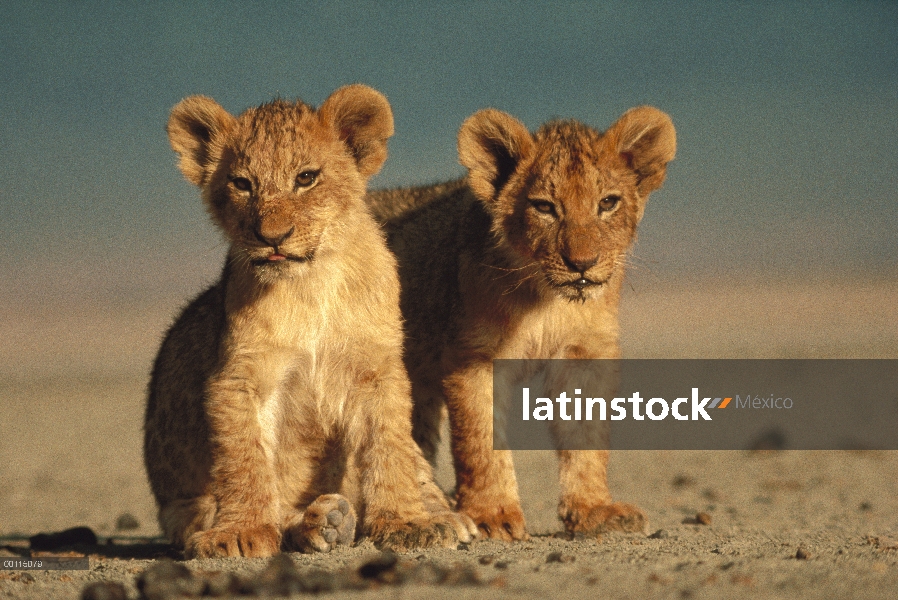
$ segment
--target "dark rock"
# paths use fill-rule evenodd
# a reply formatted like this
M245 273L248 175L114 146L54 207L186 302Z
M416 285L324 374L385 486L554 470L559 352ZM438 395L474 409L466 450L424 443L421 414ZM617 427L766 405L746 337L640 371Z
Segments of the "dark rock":
M681 474L674 477L672 481L671 485L676 488L683 488L692 486L696 483L695 479L687 475Z
M252 591L261 596L287 596L305 591L304 580L293 560L287 554L278 554L272 558L266 567L251 584Z
M141 598L145 600L168 600L173 598L192 597L200 597L205 593L206 583L204 579L196 576L184 565L168 559L162 559L139 575L136 582L136 586L141 593Z
M358 570L358 575L367 580L390 584L400 583L401 576L397 568L399 562L397 554L386 552L364 563Z
M547 556L546 561L548 563L569 563L575 561L575 556L561 553L562 552L552 552Z
M96 534L88 527L76 527L59 532L38 534L29 538L30 546L31 550L45 551L49 551L77 545L97 545L98 542Z
M237 595L243 589L244 584L240 577L233 573L218 571L204 574L205 584L205 590L204 595L212 597L219 597Z
M82 591L81 600L127 600L127 593L125 588L120 582L102 581L89 583Z
M126 512L119 515L117 518L115 528L119 531L128 531L138 529L140 526L139 520L130 513Z

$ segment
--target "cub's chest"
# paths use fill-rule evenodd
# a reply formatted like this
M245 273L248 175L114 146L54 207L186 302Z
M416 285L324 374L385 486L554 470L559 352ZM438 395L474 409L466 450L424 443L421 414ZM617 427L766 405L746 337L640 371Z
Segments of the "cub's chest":
M307 277L286 280L263 288L238 289L228 299L226 308L228 328L232 338L241 343L282 350L297 349L311 349L323 338L336 323L332 315L334 308L329 291L316 283L314 273Z
M565 301L549 302L535 310L519 314L507 322L495 353L496 358L518 358L537 359L570 358L570 348L577 348L577 358L590 358L607 356L617 351L618 328L615 317L598 304L574 303Z

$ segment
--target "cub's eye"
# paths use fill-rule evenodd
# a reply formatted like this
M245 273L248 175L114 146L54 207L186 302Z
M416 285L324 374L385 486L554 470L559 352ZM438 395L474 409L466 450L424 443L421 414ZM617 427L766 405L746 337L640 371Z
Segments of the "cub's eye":
M557 214L555 206L552 202L544 200L531 199L530 202L534 209L540 213L555 216L557 216Z
M599 208L600 212L607 212L613 210L619 203L621 199L620 196L614 195L610 195L600 200L599 204Z
M312 186L316 182L320 172L317 170L307 170L298 174L296 178L296 184L297 188L303 188Z
M249 192L252 190L252 186L251 182L247 178L241 177L231 177L230 182L237 190L245 192Z

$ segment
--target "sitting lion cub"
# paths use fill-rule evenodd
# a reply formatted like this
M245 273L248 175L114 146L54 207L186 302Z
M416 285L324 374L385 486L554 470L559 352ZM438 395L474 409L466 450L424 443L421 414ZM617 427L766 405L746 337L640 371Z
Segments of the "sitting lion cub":
M532 136L520 121L495 109L478 112L462 124L458 144L461 163L470 170L467 180L430 187L370 193L368 201L388 232L388 243L400 261L401 305L407 324L406 363L413 385L415 438L431 460L438 442L442 400L447 400L456 473L458 510L470 516L487 537L514 540L527 538L510 452L492 450L492 360L503 358L619 358L617 313L626 257L650 193L660 187L675 152L675 130L667 115L651 107L628 110L605 134L573 121L549 121ZM612 529L634 531L645 527L644 513L630 504L613 503L606 483L607 451L560 451L560 516L568 532L596 533Z
M322 552L354 540L357 505L361 528L377 545L398 550L431 546L454 546L477 532L470 520L450 512L411 434L410 385L401 359L402 331L395 261L364 202L366 180L383 164L394 123L389 105L381 93L357 84L339 89L316 111L305 104L277 100L233 117L211 99L197 95L183 100L172 111L167 131L186 179L199 186L208 210L231 244L221 279L188 305L166 335L152 371L145 424L145 462L163 531L191 557L268 556L285 546Z

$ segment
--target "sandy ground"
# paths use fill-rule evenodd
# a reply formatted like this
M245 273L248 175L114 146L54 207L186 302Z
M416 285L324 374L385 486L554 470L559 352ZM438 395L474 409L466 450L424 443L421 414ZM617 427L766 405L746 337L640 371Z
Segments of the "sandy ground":
M898 591L898 452L628 452L613 453L609 480L616 499L637 503L651 518L645 533L572 540L557 537L555 463L551 452L516 452L522 499L533 539L511 545L482 541L457 550L434 550L404 555L396 573L420 573L422 565L443 576L410 575L403 583L376 582L365 590L322 594L404 598L465 597L479 598L668 597L893 598ZM9 311L0 322L0 410L0 556L17 557L27 550L29 535L86 525L100 536L101 545L91 547L90 571L0 571L0 598L78 598L87 582L119 580L136 599L135 579L167 551L160 541L140 453L143 394L150 362L160 335L180 300L168 308L150 307L110 311L108 307ZM898 307L894 283L861 287L791 286L776 293L726 286L701 293L685 287L647 293L630 293L622 316L624 348L629 356L698 357L898 357ZM369 543L321 556L290 555L301 569L315 567L341 578L378 554ZM236 559L183 562L193 573L234 572L248 578L266 568L267 560ZM118 518L127 512L137 520L135 529L117 530ZM451 472L444 460L437 472L443 485L451 485ZM709 525L694 524L699 511L711 517Z

